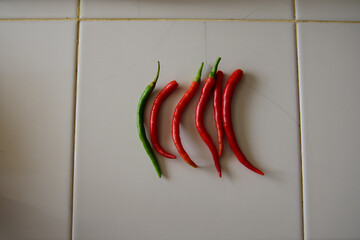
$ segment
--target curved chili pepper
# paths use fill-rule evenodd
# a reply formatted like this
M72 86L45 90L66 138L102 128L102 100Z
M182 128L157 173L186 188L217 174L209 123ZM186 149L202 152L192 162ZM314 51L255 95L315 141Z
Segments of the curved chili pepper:
M219 177L221 177L221 168L220 166L218 152L213 142L212 141L210 136L205 127L203 122L206 105L210 97L213 88L215 84L215 80L217 67L221 58L218 58L207 78L202 89L200 98L196 107L195 117L195 121L197 129L201 137L211 151L214 161Z
M191 159L183 147L181 141L179 131L179 125L182 113L190 101L194 96L199 86L201 75L202 70L203 66L203 62L202 62L199 70L196 76L191 85L187 91L181 99L177 105L175 109L172 121L172 137L176 147L179 153L186 163L187 163L193 167L196 168L198 167Z
M153 146L157 152L165 157L170 158L175 160L176 156L165 151L161 146L159 142L158 135L158 115L160 108L160 107L166 98L178 87L178 83L174 80L167 84L159 93L155 99L151 110L150 119L150 132L151 140L153 144Z
M218 147L219 145L218 154L219 158L221 157L223 150L223 131L222 110L222 92L223 72L221 71L217 71L216 76L216 83L213 96L213 100L214 116L217 133Z
M246 158L239 147L234 134L232 125L231 114L231 103L233 94L236 86L240 81L243 75L243 71L239 69L236 69L229 78L225 86L223 94L223 122L225 133L227 137L230 146L233 151L238 159L244 166L253 171L261 175L264 175L264 173L252 165Z
M145 89L141 96L138 104L137 113L137 127L139 134L140 140L142 141L143 145L153 164L160 179L161 177L161 171L156 157L146 136L144 125L144 112L146 104L152 92L155 87L159 74L160 68L160 64L158 60L158 68L157 73L155 78Z

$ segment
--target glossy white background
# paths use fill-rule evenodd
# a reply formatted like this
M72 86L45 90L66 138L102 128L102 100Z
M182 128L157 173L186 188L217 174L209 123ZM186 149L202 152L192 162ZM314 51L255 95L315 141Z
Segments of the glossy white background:
M304 20L328 20L332 21L336 20L343 21L360 21L360 1L356 0L341 0L343 1L335 0L296 0L296 7L297 19Z
M0 190L0 239L69 239L71 227L70 222L72 201L71 197L73 150L73 117L74 95L75 36L76 22L0 22L0 44L1 48L0 65Z
M305 202L306 232L309 239L357 239L360 235L358 224L360 220L360 208L358 204L360 197L360 188L358 182L358 172L360 168L359 155L360 131L358 127L360 112L358 105L360 98L358 91L360 89L359 76L356 70L360 64L360 48L352 47L357 45L360 39L360 24L341 24L337 23L325 24L316 24L300 23L299 28L299 38L301 54L299 59L301 86L302 125L305 191Z
M2 0L0 3L0 19L17 19L40 18L77 18L77 0L64 0L60 1L54 0Z
M240 19L293 19L293 5L291 0L274 0L270 1L266 0L239 1L235 0L225 0L221 1L209 0L201 0L195 1L187 0L183 1L173 0L159 0L117 1L107 0L103 1L91 0L83 0L83 5L81 17L90 18L188 18L199 19L203 18Z
M287 59L295 59L293 28L292 23L187 22L157 21L133 22L82 22L80 28L84 41L80 44L79 89L75 183L75 239L100 239L106 231L107 236L122 236L127 239L235 239L239 236L252 236L259 239L301 239L301 223L299 154L296 75L296 63ZM144 89L154 78L157 60L163 63L156 93L171 80L176 79L181 86L166 104L161 119L162 140L171 152L176 152L171 140L171 117L176 104L189 86L202 60L215 61L218 55L223 57L220 67L227 75L240 66L246 71L243 83L237 90L234 105L233 117L240 142L250 161L264 170L266 177L257 175L244 168L226 146L222 161L224 175L221 180L217 176L210 153L198 134L194 125L195 100L186 112L181 130L184 147L201 168L193 169L180 158L174 160L159 158L165 177L159 180L138 138L135 122L138 99ZM208 128L214 130L213 117L210 110L207 115ZM222 36L232 35L232 40L223 42ZM275 215L280 216L276 222L270 219ZM270 29L279 33L270 37ZM281 72L272 71L281 67L286 68ZM181 42L182 36L190 36ZM154 98L149 103L148 111ZM141 231L131 230L135 227Z
M360 191L358 184L359 155L358 146L360 135L357 124L360 114L358 110L359 26L359 1L347 0L310 1L306 0L238 1L159 1L106 1L90 0L44 1L0 1L0 239L359 239ZM181 85L165 104L160 116L161 141L168 150L176 154L170 135L170 119L174 106L190 84L201 61L205 61L204 77L218 56L223 57L219 67L228 75L237 67L243 68L245 76L235 92L233 111L235 132L248 159L266 173L264 177L252 173L237 162L226 143L222 164L224 177L218 178L209 152L195 129L193 110L197 101L192 102L185 113L181 130L184 145L200 168L193 169L180 159L172 160L158 158L166 177L159 179L137 136L135 121L136 105L141 92L154 77L157 59L161 61L161 73L154 95L169 81L176 79ZM212 110L209 106L206 125L215 141Z

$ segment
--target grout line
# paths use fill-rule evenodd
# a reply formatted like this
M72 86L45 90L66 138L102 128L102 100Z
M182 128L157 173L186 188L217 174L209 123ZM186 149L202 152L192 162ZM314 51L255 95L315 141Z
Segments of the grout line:
M209 19L195 18L184 18L186 19L180 18L81 18L80 15L76 18L26 18L4 19L0 19L0 22L19 22L24 21L22 22L31 21L216 21L239 22L287 22L292 23L290 22L298 23L296 22L313 23L360 23L360 21L350 21L328 20L300 20L296 19L296 9L294 9L294 19L236 19L215 19L207 18ZM78 14L80 14L80 9L78 6Z
M77 21L80 19L78 18L16 18L12 19L0 19L0 22L10 22L29 21Z
M329 20L296 20L296 22L309 23L360 23L360 21L345 21Z
M77 19L80 20L81 18L81 0L78 0L77 11Z
M303 139L302 135L301 106L301 95L300 72L299 67L300 69L299 62L299 53L298 34L298 30L297 23L295 23L295 32L296 48L297 72L298 92L298 98L299 118L299 132L300 146L299 144L300 152L300 161L301 177L300 175L301 181L301 201L302 221L302 227L303 239L305 240L305 218L304 197L304 180L303 159Z
M75 187L75 167L76 145L76 135L77 115L78 93L78 81L79 81L78 77L79 55L80 28L81 0L78 0L77 11L77 16L76 35L76 39L75 60L75 72L74 93L74 108L73 112L74 116L73 123L74 123L73 128L73 154L72 173L72 177L71 198L71 219L70 224L71 224L70 228L71 230L70 234L70 239L73 240L74 238L74 219Z
M84 21L224 21L245 22L294 22L294 20L280 19L221 19L201 18L82 18L79 20Z
M301 221L302 227L302 239L305 240L305 222L304 201L304 184L303 177L304 179L303 168L303 153L302 138L302 134L301 113L301 104L300 97L301 99L300 90L300 81L299 60L299 52L298 31L298 22L296 12L296 0L293 0L294 22L294 32L295 36L296 52L296 71L298 87L298 101L299 119L298 117L299 125L299 138L300 144L299 142L300 158L300 170L301 192L301 209L302 217Z

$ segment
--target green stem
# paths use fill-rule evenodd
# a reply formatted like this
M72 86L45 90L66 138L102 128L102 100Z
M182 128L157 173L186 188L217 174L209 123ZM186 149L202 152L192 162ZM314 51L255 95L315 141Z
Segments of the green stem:
M159 76L160 68L160 63L158 60L158 68L157 73L155 79L148 85L151 87L155 87L157 81Z
M208 76L208 77L215 78L217 70L218 65L221 59L221 57L218 57L218 58L215 63L215 64L212 69Z
M199 83L201 79L201 75L204 63L202 62L197 74L194 79L193 81Z

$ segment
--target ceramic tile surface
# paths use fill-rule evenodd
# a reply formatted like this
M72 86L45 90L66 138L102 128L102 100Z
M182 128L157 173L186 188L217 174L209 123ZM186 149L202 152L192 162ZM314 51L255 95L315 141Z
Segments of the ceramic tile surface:
M360 188L358 182L360 131L358 127L360 82L357 72L360 61L360 0L197 0L102 0L0 0L0 240L90 240L94 239L159 240L271 239L336 240L360 239ZM222 57L219 67L225 74L225 80L237 68L244 69L244 78L236 88L232 108L235 135L248 160L265 172L265 176L256 175L240 164L225 141L224 154L221 159L223 177L219 179L209 150L198 134L194 121L194 114L200 88L184 114L180 127L184 147L200 168L194 169L187 165L177 153L171 137L171 119L175 106L190 85L200 65L204 60L203 81L218 56ZM136 126L136 109L140 95L155 76L157 60L161 62L160 78L146 108L145 119L147 129L150 109L156 94L171 80L177 80L180 86L165 102L160 113L160 141L164 148L176 155L178 159L166 159L157 154L163 175L160 180L138 137ZM216 137L212 107L210 103L205 113L205 125L215 143Z
M296 0L297 19L306 20L330 20L335 21L333 20L348 21L360 21L360 1L356 0L300 0Z
M64 0L60 1L56 0L0 0L0 18L10 18L8 19L17 18L75 18L77 15L77 6L78 0Z
M302 129L303 143L305 214L305 227L306 239L360 239L360 210L359 206L360 198L359 176L358 172L360 168L359 155L360 131L358 125L360 114L359 104L360 100L359 92L360 86L358 70L360 61L360 24L322 23L304 23L299 25L299 34L301 97Z
M70 239L72 166L73 111L75 51L75 22L0 22L0 132L0 239Z
M270 23L159 21L90 21L81 23L81 38L80 47L75 172L74 239L247 239L302 239L302 232L298 106L294 27L292 23ZM160 139L165 148L175 154L176 150L171 139L171 117L176 104L190 85L201 61L205 61L204 76L209 72L210 67L219 55L222 59L220 67L228 77L236 68L242 68L246 74L236 90L233 105L234 129L243 150L251 162L265 172L265 176L256 175L240 164L226 144L222 160L223 178L218 178L210 153L196 131L194 120L194 110L200 91L184 113L180 130L184 145L191 157L199 165L198 169L191 168L176 154L177 160L158 157L164 176L159 179L138 137L136 126L136 110L139 98L142 92L155 76L157 59L161 61L161 70L155 94L171 80L177 80L180 86L164 104L160 117ZM215 134L212 109L210 105L205 115L206 125L215 140ZM146 109L146 122L154 98L153 94Z
M82 0L82 17L89 18L176 18L198 18L251 19L293 19L293 1L289 0L258 0L248 1L226 0L222 1L208 0L193 1L189 0L172 0L168 1L160 0L117 1L107 0L103 1L97 0Z

